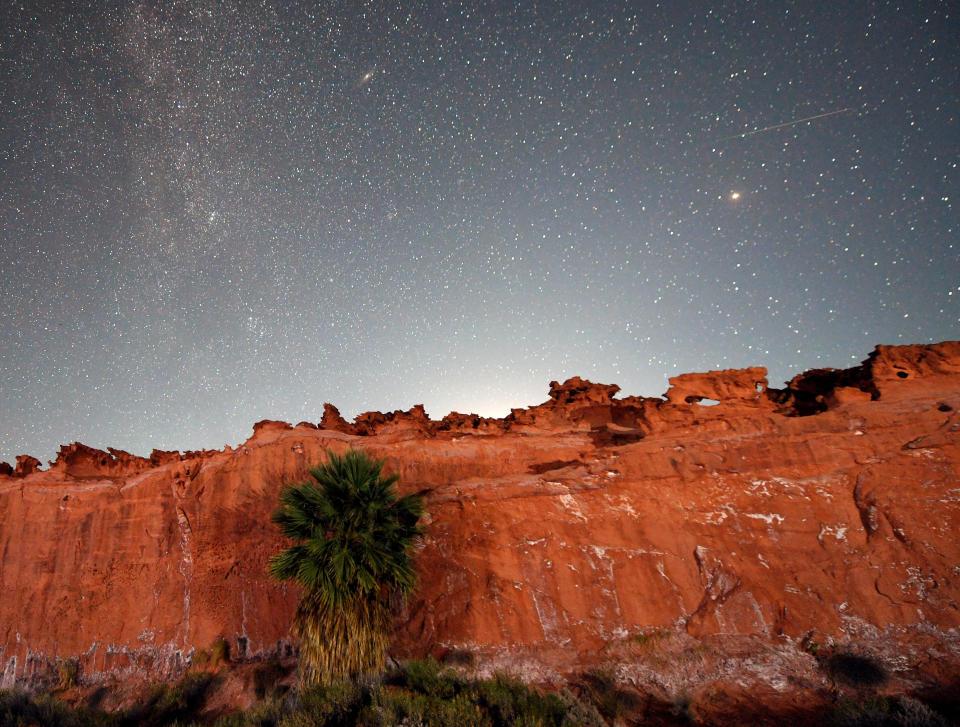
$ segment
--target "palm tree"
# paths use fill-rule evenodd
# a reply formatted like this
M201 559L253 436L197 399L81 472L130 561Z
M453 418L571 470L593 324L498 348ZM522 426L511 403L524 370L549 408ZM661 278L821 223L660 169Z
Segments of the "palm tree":
M423 512L423 499L416 495L398 496L394 487L399 475L381 476L384 460L374 459L362 451L347 451L342 457L328 450L328 463L308 469L312 479L297 485L286 485L280 493L280 505L271 517L285 536L299 542L270 558L270 574L279 581L294 580L304 588L294 619L294 632L300 639L301 677L306 683L328 682L377 670L383 665L392 630L392 607L395 597L410 596L417 582L411 556L415 538L424 531L417 524Z

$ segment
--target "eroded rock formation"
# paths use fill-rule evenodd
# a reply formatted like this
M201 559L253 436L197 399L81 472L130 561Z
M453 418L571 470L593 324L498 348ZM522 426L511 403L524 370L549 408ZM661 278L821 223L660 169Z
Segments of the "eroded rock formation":
M483 668L510 668L541 679L597 664L612 664L622 679L668 698L711 686L726 693L780 695L788 684L827 689L810 653L812 643L848 644L918 683L934 684L960 672L960 343L877 348L859 368L802 373L781 390L768 389L764 368L675 376L666 399L615 396L619 388L575 379L550 385L549 401L498 420L453 413L437 423L418 406L407 412L365 413L349 424L328 404L319 425L259 422L248 442L222 452L161 453L146 458L67 445L48 471L28 456L0 471L0 687L41 677L58 658L78 657L84 678L175 675L195 652L223 635L240 656L293 648L287 632L298 593L269 581L265 562L282 545L269 520L281 484L297 480L329 449L361 448L385 459L405 490L425 494L427 531L418 558L422 586L401 616L394 652L399 656L471 651Z

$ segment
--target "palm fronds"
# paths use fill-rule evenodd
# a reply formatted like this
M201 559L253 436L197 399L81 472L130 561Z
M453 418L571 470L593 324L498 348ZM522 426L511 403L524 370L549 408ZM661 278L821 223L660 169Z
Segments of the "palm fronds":
M328 451L328 463L308 469L312 480L282 488L279 506L271 518L285 536L298 542L270 559L270 574L278 580L296 580L305 589L295 617L294 629L301 640L301 665L304 678L312 682L358 675L381 666L390 640L391 602L394 595L408 596L417 585L412 560L413 540L424 531L417 524L423 512L422 498L414 495L399 496L394 488L398 475L382 476L383 460L374 459L359 451L347 451L342 457Z

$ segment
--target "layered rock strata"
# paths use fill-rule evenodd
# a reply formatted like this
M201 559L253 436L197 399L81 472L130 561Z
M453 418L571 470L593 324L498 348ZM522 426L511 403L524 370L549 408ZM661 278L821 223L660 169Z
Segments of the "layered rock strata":
M811 653L832 643L857 650L913 683L942 681L960 672L960 341L931 345L878 347L859 368L801 373L782 389L770 389L763 368L681 375L672 379L666 398L616 397L619 388L576 379L550 385L549 401L498 420L454 413L432 422L420 406L406 412L362 414L349 423L329 404L320 423L259 422L252 437L234 449L183 453L155 452L148 458L67 445L47 470L25 455L0 472L0 687L42 679L59 659L78 658L83 679L175 677L197 652L222 635L240 657L293 649L288 630L298 592L270 581L265 563L283 546L268 518L282 483L296 481L330 449L360 448L387 460L387 469L400 474L400 489L425 495L427 533L418 554L420 589L400 615L395 656L468 654L482 669L507 668L544 680L597 664L612 666L621 679L671 698L707 684L738 684L741 693L782 695L788 684L827 689Z

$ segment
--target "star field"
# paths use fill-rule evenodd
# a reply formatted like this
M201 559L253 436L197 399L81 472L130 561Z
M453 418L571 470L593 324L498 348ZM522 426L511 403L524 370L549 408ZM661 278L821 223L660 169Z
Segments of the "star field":
M960 158L960 25L951 3L608 2L560 3L286 3L174 0L168 2L4 3L1 12L0 190L0 461L27 452L49 460L60 443L76 441L148 454L151 449L194 449L240 443L260 418L319 421L326 400L347 416L423 404L435 419L453 410L499 416L545 399L549 381L576 375L621 386L625 394L662 395L672 374L765 364L773 387L806 368L855 365L876 345L957 339L960 326L957 183Z

